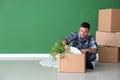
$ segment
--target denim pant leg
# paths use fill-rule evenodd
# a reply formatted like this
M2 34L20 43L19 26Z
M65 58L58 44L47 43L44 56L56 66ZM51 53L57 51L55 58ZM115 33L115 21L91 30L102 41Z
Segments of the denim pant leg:
M91 62L96 60L96 54L89 54L91 55L86 55L86 62Z
M88 54L90 55L86 55L86 67L90 66L91 62L96 60L96 54Z

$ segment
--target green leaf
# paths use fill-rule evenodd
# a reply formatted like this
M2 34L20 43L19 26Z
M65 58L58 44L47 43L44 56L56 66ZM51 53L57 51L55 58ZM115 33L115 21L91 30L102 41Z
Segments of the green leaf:
M69 53L69 51L64 49L63 40L64 39L61 40L56 42L51 50L50 55L55 62L57 59L57 55L60 54L61 54L63 55L60 55L60 59L64 58L64 55L63 54L68 53Z

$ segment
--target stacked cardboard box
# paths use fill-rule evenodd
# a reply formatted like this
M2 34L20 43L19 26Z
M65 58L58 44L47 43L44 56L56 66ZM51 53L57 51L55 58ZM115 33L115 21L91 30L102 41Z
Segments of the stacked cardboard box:
M120 47L120 32L114 32L116 33L110 32L103 32L97 31L96 34L96 40L99 46L100 45L104 45L109 46Z
M103 10L99 10L99 14L98 27L98 31L96 33L96 41L98 45L100 45L98 53L99 53L99 62L105 62L118 63L120 60L120 56L119 58L120 54L120 9L105 9Z
M111 47L101 46L98 51L99 53L99 62L103 62L114 63L118 63L120 58L120 53L119 55L120 49L120 48L116 47Z
M120 32L120 9L102 9L104 10L99 10L99 16L98 25L98 29L99 31L112 32Z
M86 58L85 60L85 54L64 54L64 58L62 59L60 59L60 55L58 55L58 72L85 72L85 70L86 66L85 68L86 62L85 64L86 60L85 62Z

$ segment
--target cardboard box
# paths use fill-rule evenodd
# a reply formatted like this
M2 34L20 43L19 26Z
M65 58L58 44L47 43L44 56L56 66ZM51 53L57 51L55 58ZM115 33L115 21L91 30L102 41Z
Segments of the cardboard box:
M60 59L60 55L58 55L58 72L85 72L86 67L85 66L86 62L85 59L86 61L85 57L86 59L85 54L65 54L63 59Z
M120 32L120 9L102 9L104 10L99 10L99 14L98 25L98 31L102 31L115 32Z
M103 32L97 31L96 34L96 41L98 45L112 46L116 47L120 47L120 32L114 32L116 33L112 32Z
M99 62L103 62L112 63L118 63L120 60L120 48L116 47L100 47L98 50L99 58Z

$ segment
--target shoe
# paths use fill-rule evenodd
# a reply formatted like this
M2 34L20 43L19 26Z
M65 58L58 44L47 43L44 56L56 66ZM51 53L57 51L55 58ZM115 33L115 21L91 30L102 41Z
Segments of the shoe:
M91 62L93 66L93 69L95 69L95 63L93 62Z
M95 69L95 66L93 62L90 62L86 64L86 68L89 69L93 69L91 70Z

